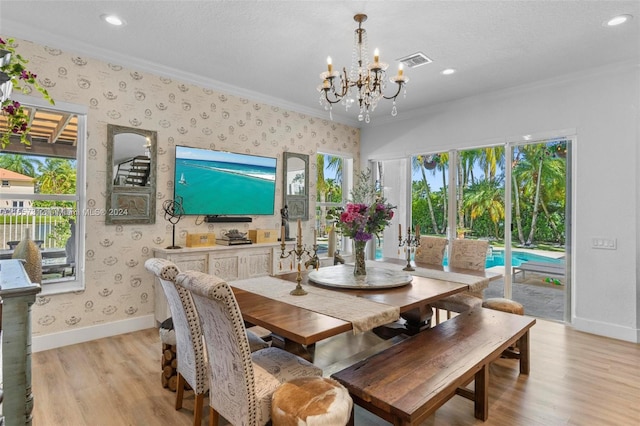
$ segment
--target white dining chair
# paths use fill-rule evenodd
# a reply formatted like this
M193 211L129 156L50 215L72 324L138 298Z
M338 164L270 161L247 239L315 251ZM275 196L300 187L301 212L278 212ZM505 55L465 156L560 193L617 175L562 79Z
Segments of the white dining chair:
M278 348L270 347L251 353L242 316L233 292L229 285L219 277L195 271L186 271L178 275L175 282L180 287L190 292L200 319L208 357L210 425L217 425L220 415L234 425L260 426L268 423L271 415L271 398L276 389L283 383L299 377L322 376L322 370L302 358Z
M177 266L169 260L158 258L150 258L145 263L145 267L157 277L166 296L172 317L176 338L177 378L175 410L182 409L184 393L186 384L192 388L195 394L194 413L194 425L199 426L201 423L204 398L208 389L207 359L202 340L202 331L197 312L190 293L185 289L175 285L174 281L180 272ZM269 344L248 329L246 332L251 351L267 348Z
M487 251L489 245L488 241L484 240L457 239L451 241L448 263L450 268L458 268L476 271L484 271L486 266ZM440 323L440 310L445 310L447 313L447 319L451 318L451 312L460 313L482 305L483 297L482 290L477 291L467 291L449 296L432 303L434 309L436 314L436 324Z
M176 337L177 379L175 410L182 409L184 391L186 382L193 390L195 395L194 412L194 426L199 426L201 422L204 397L208 389L207 369L206 358L202 341L202 333L198 316L190 294L184 289L178 287L173 283L180 271L177 266L169 260L157 258L150 258L145 263L145 268L154 274L160 283L166 296L172 317Z
M417 263L421 263L431 265L442 266L446 248L448 241L446 238L430 236L420 236L419 245L416 250L414 261Z
M421 264L438 266L442 267L446 248L448 241L446 238L431 236L420 236L420 243L415 252L414 260L417 267ZM429 324L433 316L432 306L427 305L412 309L401 314L403 320L418 324L422 323ZM392 325L391 328L397 328L397 326Z

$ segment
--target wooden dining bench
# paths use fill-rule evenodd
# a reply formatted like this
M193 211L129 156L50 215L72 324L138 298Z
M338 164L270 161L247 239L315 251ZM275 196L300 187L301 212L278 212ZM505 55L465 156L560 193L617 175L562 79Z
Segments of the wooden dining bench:
M504 350L518 343L520 374L529 374L529 330L537 321L533 318L482 308L475 308L419 333L351 366L331 375L348 389L355 403L395 425L414 425L420 423L456 394L474 401L474 416L484 421L488 419L488 368L490 363L500 357ZM464 387L475 379L475 391Z

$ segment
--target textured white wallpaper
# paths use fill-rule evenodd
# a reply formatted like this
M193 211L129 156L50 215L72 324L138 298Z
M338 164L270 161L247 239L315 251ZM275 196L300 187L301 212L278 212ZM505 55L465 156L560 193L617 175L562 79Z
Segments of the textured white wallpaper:
M176 144L278 157L278 171L275 215L254 217L253 223L231 224L196 224L196 216L186 216L176 226L176 244L184 245L187 232L213 232L217 234L230 227L242 230L261 228L279 228L282 199L282 152L287 151L309 154L311 162L310 175L315 176L315 155L318 150L351 155L359 165L360 130L324 119L305 115L159 76L21 40L16 40L16 50L24 57L30 60L29 69L36 73L40 82L56 100L88 106L87 187L87 208L101 208L105 207L107 156L106 139L108 123L158 131L157 192L157 216L155 225L105 225L103 217L87 217L85 291L37 298L32 315L34 336L112 322L153 313L153 278L144 268L144 261L150 257L154 247L165 247L171 244L171 227L162 214L162 203L173 196L173 176L174 148ZM315 182L312 178L310 212L315 211ZM305 233L311 233L311 221L305 223ZM312 94L308 102L317 102Z

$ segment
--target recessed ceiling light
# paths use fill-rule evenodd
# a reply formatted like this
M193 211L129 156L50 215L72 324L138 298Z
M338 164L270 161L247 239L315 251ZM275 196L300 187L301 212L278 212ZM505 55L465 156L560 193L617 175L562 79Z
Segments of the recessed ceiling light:
M607 26L615 26L620 25L632 19L632 15L624 14L613 17L605 22L604 25Z
M121 26L125 24L125 21L115 15L109 15L105 14L100 17L106 22L112 25L117 26Z
M528 141L532 139L532 135L528 134L527 135L523 135L523 139Z
M456 70L452 68L449 68L442 71L441 72L442 75L450 75L455 73L456 71Z

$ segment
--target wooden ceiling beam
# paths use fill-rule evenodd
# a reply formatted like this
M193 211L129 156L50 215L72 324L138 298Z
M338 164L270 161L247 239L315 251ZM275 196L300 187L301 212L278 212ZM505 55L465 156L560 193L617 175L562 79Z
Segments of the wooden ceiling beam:
M53 144L42 141L35 140L29 136L27 137L31 141L31 145L27 145L20 143L20 136L12 136L10 139L11 143L1 150L4 153L12 153L28 155L37 155L71 159L76 159L76 147L72 145L60 143Z
M59 120L55 129L54 129L50 140L49 143L56 143L70 121L72 116L68 113L63 113L60 120Z

